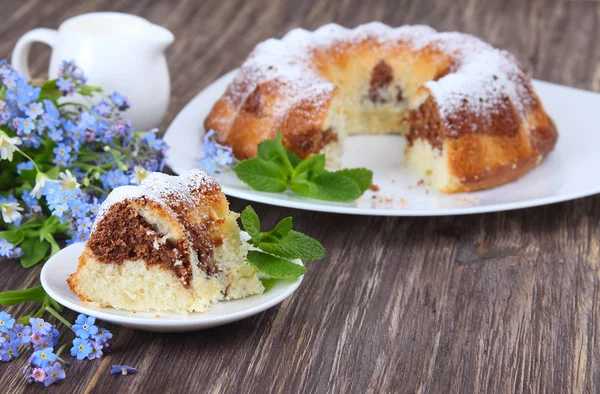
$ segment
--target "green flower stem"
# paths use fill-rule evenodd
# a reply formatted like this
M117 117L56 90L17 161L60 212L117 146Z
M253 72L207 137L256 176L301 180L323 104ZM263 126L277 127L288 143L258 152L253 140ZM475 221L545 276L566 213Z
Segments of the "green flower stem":
M107 194L107 191L97 186L91 184L85 187L88 188L92 190L96 191L103 194Z
M41 172L42 172L37 165L37 164L30 156L20 149L15 146L15 150L17 151L26 158L31 161L34 165L34 167L38 173Z
M39 318L44 313L46 309L46 305L44 305L37 311L36 311L32 317L37 318Z
M70 105L78 107L82 107L89 111L90 111L90 109L87 105L73 102L64 102L60 104L57 106L60 108Z
M113 164L114 163L107 163L100 165L93 165L82 162L75 162L71 165L74 167L80 167L84 169L87 169L88 171L96 169L105 169L112 168Z
M78 116L81 114L79 112L73 111L64 110L63 113L66 114Z
M60 354L68 347L68 343L65 343L59 348L55 354L56 354L57 358L64 363L64 360L60 359Z
M58 319L58 320L70 329L72 329L72 325L65 319L55 310L51 307L50 306L46 306L45 308L47 312L48 312Z
M127 168L127 167L121 160L121 158L118 153L115 149L111 149L110 151L117 164L122 170L126 170ZM126 168L121 168L124 167Z

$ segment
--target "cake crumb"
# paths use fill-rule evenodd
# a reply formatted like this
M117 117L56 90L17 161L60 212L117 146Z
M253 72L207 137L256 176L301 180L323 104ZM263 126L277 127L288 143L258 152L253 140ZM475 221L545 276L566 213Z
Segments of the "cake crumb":
M406 207L408 204L408 202L403 198L400 199L401 204L401 208L406 208Z
M429 195L430 193L429 189L426 189L425 193L427 194L425 195Z
M456 200L457 202L461 203L465 203L472 207L473 203L470 199L457 197Z
M417 184L417 186L420 186L424 185L424 180L422 179L420 179Z
M380 190L379 186L375 184L371 184L369 187L369 191L370 190L374 192L378 192Z

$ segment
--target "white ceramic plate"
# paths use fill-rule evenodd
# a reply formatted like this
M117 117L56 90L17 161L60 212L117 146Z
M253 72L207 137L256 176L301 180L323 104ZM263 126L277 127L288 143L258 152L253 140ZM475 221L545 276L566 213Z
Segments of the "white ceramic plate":
M357 201L350 203L339 203L313 200L297 196L291 193L275 194L254 191L237 179L231 171L216 176L226 194L252 201L280 206L326 212L367 215L400 216L428 216L469 214L508 210L542 205L564 201L595 194L600 192L600 177L595 173L600 167L600 94L534 80L534 85L547 111L555 122L560 134L556 148L540 166L515 182L482 192L448 195L438 193L419 183L419 178L404 165L403 152L404 138L400 136L352 136L345 141L342 163L344 167L365 167L374 171L374 184L380 188L376 193L368 191ZM166 132L165 139L171 147L167 163L174 172L181 173L199 166L199 159L203 156L202 137L205 133L203 122L216 100L221 96L234 75L234 70L220 78L195 97L176 117Z
M66 247L53 256L43 267L41 273L41 283L45 291L55 300L62 305L77 312L119 325L147 331L162 332L180 332L201 330L223 325L243 319L259 313L276 305L292 294L299 286L303 277L292 280L278 280L263 294L253 296L238 300L217 302L209 311L202 313L193 313L185 315L175 313L153 312L131 312L108 308L91 308L82 304L78 296L71 291L66 282L68 276L77 269L78 259L84 247L84 243L77 243Z

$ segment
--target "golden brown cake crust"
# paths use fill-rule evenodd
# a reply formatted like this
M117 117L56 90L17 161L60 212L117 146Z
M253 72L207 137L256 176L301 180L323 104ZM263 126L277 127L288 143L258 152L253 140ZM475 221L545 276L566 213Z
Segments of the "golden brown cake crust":
M206 130L215 130L221 143L231 146L239 160L256 156L258 143L265 139L274 139L276 132L281 131L284 145L303 158L321 152L324 146L337 139L325 137L337 133L324 125L332 102L339 92L339 86L358 72L355 59L370 66L364 72L369 74L371 86L364 93L375 105L383 100L376 93L395 79L392 65L397 58L406 62L403 89L398 90L396 100L410 100L411 108L406 117L409 144L418 138L428 140L435 148L447 150L451 174L459 179L458 187L443 192L472 191L496 186L518 178L535 166L553 149L558 136L555 126L544 110L526 74L515 58L507 52L496 49L472 36L458 33L439 33L425 26L408 26L392 28L376 22L349 30L336 25L327 25L312 33L297 28L280 40L268 40L258 45L243 65L225 93L216 103L204 124Z

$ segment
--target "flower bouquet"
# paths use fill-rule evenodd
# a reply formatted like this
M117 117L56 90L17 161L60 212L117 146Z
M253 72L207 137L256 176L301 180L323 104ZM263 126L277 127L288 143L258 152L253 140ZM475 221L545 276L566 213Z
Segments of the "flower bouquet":
M84 72L72 62L63 62L57 79L47 81L40 86L31 85L5 61L0 61L0 208L2 215L0 222L0 258L18 258L24 267L31 267L60 250L58 241L64 239L67 243L86 241L99 206L111 190L118 186L140 182L148 172L163 170L167 146L153 131L145 132L135 131L123 112L130 106L125 97L116 92L106 96L99 87L88 85Z
M123 113L129 106L125 97L115 92L106 97L100 88L88 85L83 71L72 62L63 62L57 79L48 81L39 86L31 85L5 61L0 61L0 244L0 258L18 258L24 267L31 267L60 250L59 241L64 240L69 243L87 240L99 206L114 187L140 182L149 172L163 170L167 147L154 131L136 132ZM42 302L39 311L16 320L5 311L0 311L0 361L11 361L29 349L32 353L23 371L26 382L40 382L47 386L65 378L65 369L70 363L60 358L62 351L72 345L70 353L79 360L100 358L110 350L111 332L95 326L95 319L80 314L73 325L61 316L62 307L47 295L39 285L26 290L11 290L0 293L0 305L12 306L24 302ZM75 339L54 350L59 343L57 327L39 318L47 312L75 333ZM113 373L124 374L136 372L135 367L115 366Z

